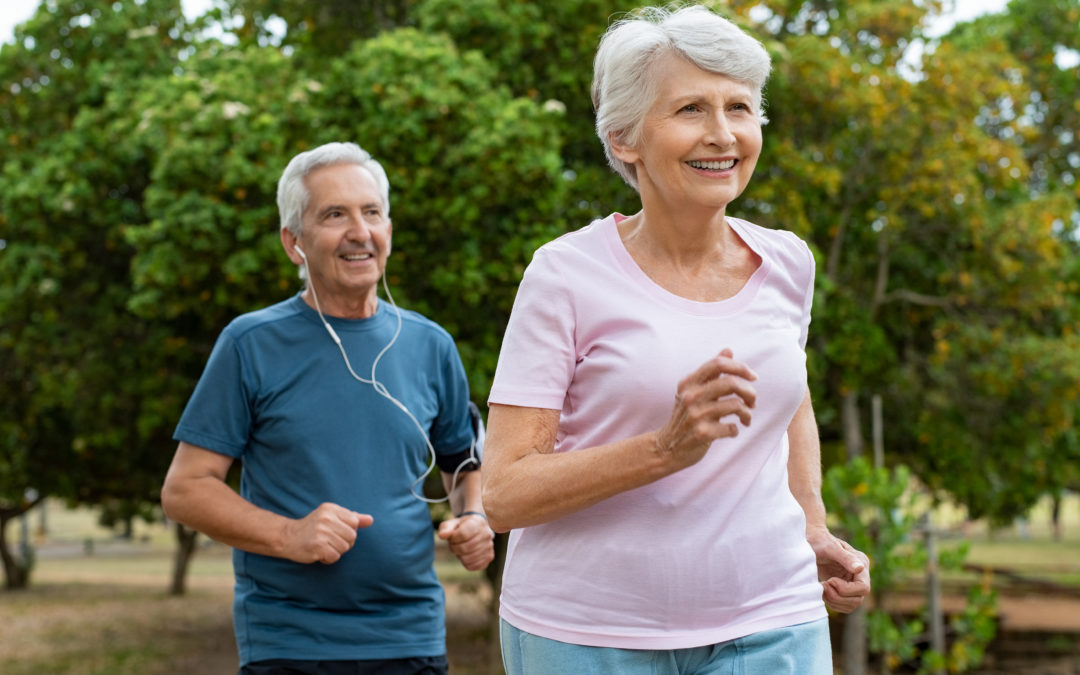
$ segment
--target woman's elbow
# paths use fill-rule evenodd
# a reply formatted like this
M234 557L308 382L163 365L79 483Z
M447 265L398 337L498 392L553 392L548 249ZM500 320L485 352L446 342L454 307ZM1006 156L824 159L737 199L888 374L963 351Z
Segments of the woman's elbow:
M497 481L485 476L482 489L482 501L489 526L494 531L498 533L506 533L514 527L511 519L511 515L508 511L505 497Z

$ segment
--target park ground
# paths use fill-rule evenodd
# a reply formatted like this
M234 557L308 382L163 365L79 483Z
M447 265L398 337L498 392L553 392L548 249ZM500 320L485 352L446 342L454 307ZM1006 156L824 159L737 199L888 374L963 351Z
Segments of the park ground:
M28 521L38 558L29 590L0 593L0 671L6 675L172 675L176 674L225 675L237 672L231 624L231 565L229 548L204 540L192 564L184 597L167 595L173 545L170 529L161 524L137 526L132 540L122 539L96 526L91 514L50 503L43 537L38 519ZM1012 576L995 574L994 582L999 591L999 641L1009 645L993 652L979 673L999 675L1080 675L1080 499L1066 505L1063 540L1054 542L1038 509L1024 526L990 534L976 523L968 532L972 547L968 561L1009 572ZM454 675L500 675L502 671L491 641L491 588L481 575L464 571L442 550L437 567L447 589L449 653ZM916 587L893 600L897 609L916 608L923 603ZM960 595L946 593L946 611L962 602ZM947 581L947 589L964 585L963 577ZM17 539L18 527L13 526L8 538Z

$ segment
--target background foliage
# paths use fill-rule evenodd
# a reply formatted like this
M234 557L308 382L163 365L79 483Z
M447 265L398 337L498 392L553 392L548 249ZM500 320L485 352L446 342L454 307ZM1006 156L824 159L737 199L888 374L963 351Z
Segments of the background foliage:
M0 529L44 494L103 506L121 520L152 508L173 447L170 434L220 328L235 315L279 300L299 290L295 271L279 250L274 192L279 172L294 153L330 140L355 139L385 164L390 178L396 244L388 278L398 302L432 317L457 337L476 401L484 402L519 276L537 245L611 211L635 212L637 198L607 167L594 132L588 90L596 41L612 19L632 6L610 0L417 0L375 1L223 0L203 18L187 21L176 0L48 0L0 53ZM715 0L709 4L759 36L774 57L764 151L752 186L730 211L765 225L793 230L810 243L820 263L809 363L828 464L862 455L871 395L884 397L888 461L907 464L924 485L967 506L972 516L1006 520L1023 513L1039 496L1079 486L1080 448L1075 427L1080 376L1077 229L1080 224L1080 65L1080 0L1012 0L1005 12L978 18L927 44L924 30L941 5L935 0ZM14 558L1 540L8 582Z

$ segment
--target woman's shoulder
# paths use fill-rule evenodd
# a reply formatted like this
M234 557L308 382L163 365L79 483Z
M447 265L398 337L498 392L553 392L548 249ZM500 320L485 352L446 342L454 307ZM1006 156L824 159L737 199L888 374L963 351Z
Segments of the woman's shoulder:
M777 228L766 227L741 218L728 216L727 220L738 229L770 245L800 248L806 248L804 240L793 232Z
M808 264L813 265L813 257L808 245L801 237L790 231L765 227L740 218L729 217L728 221L743 235L751 239L751 245L758 250L759 254L766 254L775 261L783 265L800 267Z
M580 270L582 265L587 265L589 261L595 261L601 259L608 247L609 230L615 227L613 215L604 218L597 219L578 229L564 233L537 248L532 257L529 268L547 268L556 267L564 274Z
M536 253L544 252L545 254L571 252L575 252L601 245L604 239L605 228L614 226L614 216L595 219L588 224L575 230L571 230L549 241L538 248Z

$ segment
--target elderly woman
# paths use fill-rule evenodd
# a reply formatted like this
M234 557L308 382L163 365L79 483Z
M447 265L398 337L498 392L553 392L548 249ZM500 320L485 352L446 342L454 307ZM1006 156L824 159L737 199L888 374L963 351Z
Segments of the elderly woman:
M508 673L832 673L826 606L851 612L870 591L867 557L828 533L819 489L821 477L817 431L807 386L805 349L814 285L814 261L806 244L789 232L765 229L725 213L751 178L762 147L762 90L770 69L769 55L758 42L701 6L674 11L650 7L612 25L596 53L593 89L597 131L611 164L640 194L642 209L632 216L614 214L540 247L525 274L505 336L491 395L483 497L492 528L511 532L501 599L503 658Z

